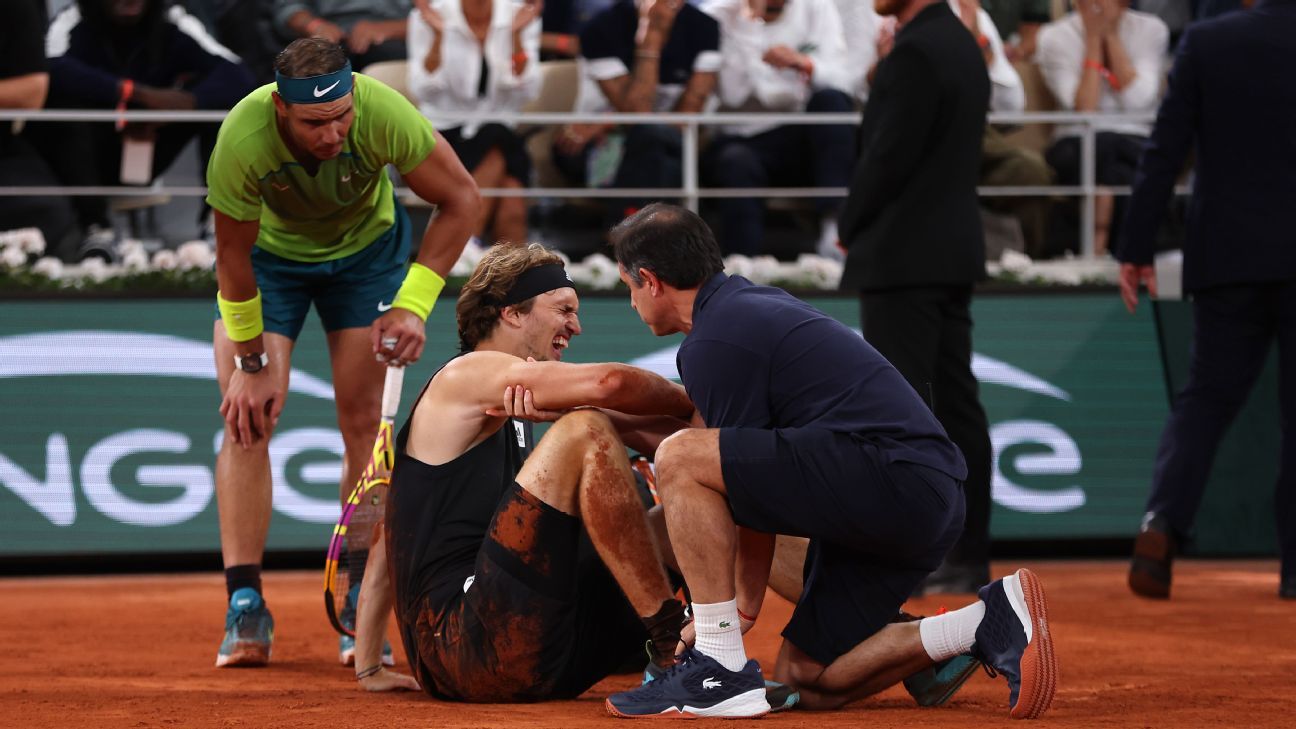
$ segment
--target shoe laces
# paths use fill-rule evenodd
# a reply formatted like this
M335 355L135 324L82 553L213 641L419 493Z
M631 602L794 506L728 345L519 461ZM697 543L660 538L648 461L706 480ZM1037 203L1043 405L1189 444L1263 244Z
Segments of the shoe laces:
M991 666L988 663L982 662L982 667L986 674L992 679L998 678L998 672Z

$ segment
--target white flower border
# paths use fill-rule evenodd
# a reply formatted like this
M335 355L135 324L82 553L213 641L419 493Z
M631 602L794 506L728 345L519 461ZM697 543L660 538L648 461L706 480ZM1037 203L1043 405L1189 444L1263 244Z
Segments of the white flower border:
M199 240L186 242L174 250L162 249L149 256L140 240L125 240L120 247L122 262L110 265L95 257L74 265L66 265L56 258L40 255L46 251L46 240L37 228L0 232L0 267L15 269L30 265L30 271L70 287L89 282L97 283L119 276L156 271L207 269L214 267L215 253L209 241ZM1119 264L1110 258L1092 259L1069 258L1036 262L1020 252L1007 250L999 260L987 263L987 273L993 278L1023 282L1070 286L1090 284L1111 285L1118 283ZM784 263L771 256L751 257L732 255L725 259L725 271L732 275L740 275L757 283L803 290L837 290L844 264L836 260L813 254L803 254L794 261ZM593 253L580 262L573 262L561 252L555 251L563 259L571 279L582 289L598 291L614 289L619 283L618 265L602 253ZM452 277L468 277L487 250L474 238L468 244L450 273Z

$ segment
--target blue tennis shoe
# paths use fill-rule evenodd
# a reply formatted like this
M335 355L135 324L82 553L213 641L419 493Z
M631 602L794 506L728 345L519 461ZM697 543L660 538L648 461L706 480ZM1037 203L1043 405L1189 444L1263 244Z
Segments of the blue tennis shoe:
M360 584L353 584L349 590L339 619L343 626L354 632ZM350 635L340 635L339 640L339 662L345 666L354 666L355 638ZM392 648L389 642L384 639L381 661L384 666L394 666L395 664Z
M1010 716L1014 719L1035 719L1051 706L1056 689L1057 665L1049 626L1044 593L1040 580L1028 569L1019 569L1016 573L982 587L978 594L986 606L985 615L976 631L972 655L986 665L991 675L1002 674L1009 683Z
M916 673L905 679L903 683L905 688L919 706L928 707L943 706L981 666L979 661L968 655L960 655L938 662L932 666Z
M633 690L612 695L606 701L606 708L611 715L622 718L700 718L704 717L755 718L769 713L770 705L766 699L766 685L758 663L750 659L740 672L730 671L713 659L690 648L677 657L677 663L656 677Z
M269 663L272 648L274 621L260 594L252 588L240 588L231 596L226 618L225 632L216 661L216 667L237 666L263 666Z

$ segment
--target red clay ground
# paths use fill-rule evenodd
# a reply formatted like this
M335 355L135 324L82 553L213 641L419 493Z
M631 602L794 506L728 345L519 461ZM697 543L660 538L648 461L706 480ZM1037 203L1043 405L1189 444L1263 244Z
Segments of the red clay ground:
M218 670L212 667L223 621L223 583L220 575L17 579L0 580L0 727L448 727L531 726L585 729L629 726L604 714L602 698L635 682L629 675L606 680L580 700L521 706L445 704L420 694L372 695L357 690L350 670L336 665L335 642L321 607L321 576L315 572L279 572L266 575L267 597L277 620L275 659L268 669ZM1125 588L1123 562L1037 562L1028 564L1044 580L1060 665L1060 693L1040 722L1057 727L1160 727L1245 726L1251 729L1296 726L1296 602L1278 600L1275 562L1183 562L1177 566L1174 600L1154 603L1132 597ZM764 727L911 727L1008 725L1005 682L977 675L945 709L918 709L899 688L835 713L790 712L761 720ZM791 607L773 596L747 644L757 658L772 662L779 628ZM930 599L912 601L910 611L929 613L969 601Z

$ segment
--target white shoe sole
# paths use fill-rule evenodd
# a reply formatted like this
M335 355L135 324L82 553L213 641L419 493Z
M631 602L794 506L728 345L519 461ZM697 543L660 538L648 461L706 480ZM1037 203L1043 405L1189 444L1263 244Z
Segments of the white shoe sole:
M682 709L670 708L658 714L630 715L619 712L609 699L604 703L610 715L620 718L641 719L680 719L713 718L749 719L762 717L770 712L771 708L765 697L765 689L761 687L735 696L709 707L693 707L686 704Z

